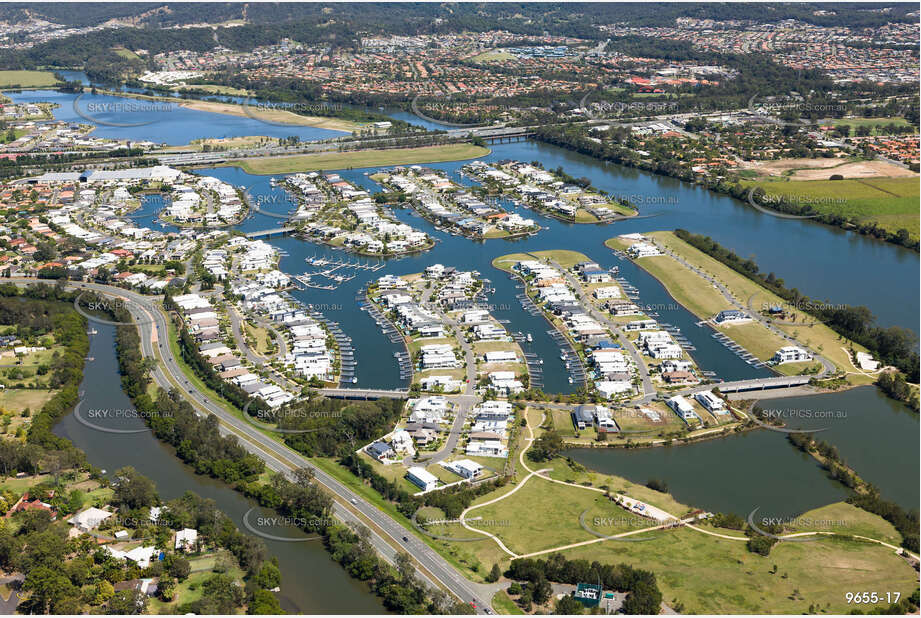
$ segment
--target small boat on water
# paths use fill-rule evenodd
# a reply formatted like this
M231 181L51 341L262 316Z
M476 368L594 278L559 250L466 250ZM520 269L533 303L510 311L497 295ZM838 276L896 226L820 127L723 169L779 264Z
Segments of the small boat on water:
M533 342L533 338L531 333L528 333L526 337L526 341L530 343L531 342Z
M352 377L351 381L354 385L355 384L358 382L358 378L356 377Z

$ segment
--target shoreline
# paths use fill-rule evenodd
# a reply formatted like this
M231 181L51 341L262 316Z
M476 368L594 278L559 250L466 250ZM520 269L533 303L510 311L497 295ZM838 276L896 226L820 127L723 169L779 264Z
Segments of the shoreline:
M568 141L552 139L548 136L534 135L530 139L536 142L558 147L590 158L597 161L609 162L627 168L639 170L655 175L673 179L702 187L718 195L725 195L739 200L746 203L744 197L737 195L729 188L721 189L722 184L713 184L701 179L693 178L689 179L678 174L668 174L661 172L659 166L645 166L637 164L628 159L618 159L596 155ZM835 223L823 214L812 218L817 223L846 232L852 232L861 236L869 236L883 243L906 249L917 254L921 250L921 246L917 243L911 246L893 240L894 234L888 234L883 238L861 228L855 228L847 225L847 222ZM771 209L779 213L785 212L776 208Z
M211 167L238 167L250 175L267 176L312 171L322 171L366 169L400 165L407 165L446 162L473 159L485 156L493 152L488 148L465 143L430 146L420 146L405 148L373 148L342 152L333 151L308 154L296 154L271 157L255 157L243 160L228 161Z
M346 133L362 128L364 125L332 116L328 117L318 116L303 116L286 110L280 109L259 112L246 105L227 102L216 102L197 99L186 99L179 97L162 96L102 89L97 89L95 94L144 100L157 101L174 104L178 107L199 111L241 117L246 117L272 125L284 125L293 127L304 126Z

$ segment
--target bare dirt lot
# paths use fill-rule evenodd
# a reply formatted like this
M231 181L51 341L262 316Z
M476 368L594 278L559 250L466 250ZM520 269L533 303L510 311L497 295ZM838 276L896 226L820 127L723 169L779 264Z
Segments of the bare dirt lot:
M784 159L773 161L761 161L749 163L744 167L765 176L780 176L785 175L792 180L827 180L831 174L839 174L846 178L901 177L918 176L918 174L898 165L882 161L864 161L845 163L840 159L824 159L798 158L800 159Z

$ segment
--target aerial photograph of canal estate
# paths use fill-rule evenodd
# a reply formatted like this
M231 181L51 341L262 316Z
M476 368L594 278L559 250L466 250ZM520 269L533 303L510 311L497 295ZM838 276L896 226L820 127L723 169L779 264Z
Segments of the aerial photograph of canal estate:
M921 206L919 140L921 5L916 2L154 2L0 2L0 614L45 615L803 615L918 615L921 604L919 374Z

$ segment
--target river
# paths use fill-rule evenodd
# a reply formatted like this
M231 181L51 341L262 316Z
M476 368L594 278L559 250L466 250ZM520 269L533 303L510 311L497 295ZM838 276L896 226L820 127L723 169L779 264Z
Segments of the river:
M566 248L577 249L605 267L619 266L623 275L640 290L641 302L659 307L660 320L676 325L697 348L693 355L700 366L727 380L764 375L767 371L752 368L712 339L710 329L696 326L697 318L674 304L657 281L628 262L618 260L602 243L616 234L680 228L706 234L745 257L753 257L764 272L772 272L811 297L832 302L867 306L884 326L897 325L917 332L919 255L913 251L810 221L785 220L755 210L744 202L672 179L599 161L552 146L530 142L495 145L485 160L515 159L541 162L547 169L562 166L573 177L587 177L597 187L634 201L646 217L603 225L572 225L522 209L521 214L537 219L545 229L529 239L474 242L441 232L410 211L394 210L396 217L431 234L438 242L430 252L387 261L380 271L348 270L356 277L333 291L297 291L292 294L338 322L356 345L358 387L385 388L404 386L392 355L397 349L358 306L354 295L364 282L385 275L417 272L435 262L476 270L492 281L496 291L490 298L492 311L510 330L533 334L530 350L544 359L544 389L550 392L571 392L557 346L547 334L547 322L524 312L515 297L514 282L491 266L492 259L505 253ZM779 513L797 512L840 499L844 494L812 460L795 451L779 433L763 431L687 446L629 452L616 450L573 451L573 457L641 483L652 477L666 478L677 499L710 510L731 510L744 515L756 506ZM844 413L821 437L838 447L846 461L881 490L883 496L910 508L918 508L918 467L903 465L918 459L917 418L870 387L832 395L811 396L780 404L812 409L834 408ZM235 167L195 170L244 187L278 218L256 213L238 227L245 232L277 227L288 208L282 190L270 186L268 176L252 176ZM341 259L347 254L293 238L273 238L269 241L283 252L280 268L291 275L310 270L303 258L316 254ZM379 190L364 170L342 170L341 175L370 189ZM145 127L107 127L113 137L140 139ZM233 124L252 120L208 113L208 121ZM448 172L456 180L461 161L430 165ZM161 135L173 135L174 116L157 123ZM33 91L11 95L39 100L49 92ZM58 95L63 108L72 107L74 95ZM270 134L271 125L262 125L256 134ZM154 199L147 204L150 215L158 208ZM231 128L231 134L242 135L248 131Z
M244 515L252 526L273 514L219 481L199 475L175 457L172 448L161 443L147 430L143 420L129 413L134 407L114 377L118 372L114 341L115 326L90 323L98 333L90 336L90 349L80 390L82 399L77 409L83 423L73 414L68 415L55 426L54 433L70 440L87 454L90 463L105 470L108 476L121 467L131 466L154 481L162 500L174 499L189 491L210 499L245 532ZM277 595L284 610L290 613L313 614L378 614L386 612L364 583L351 578L329 555L319 540L306 540L309 536L292 527L270 530L268 526L260 526L260 530L291 541L278 541L263 538L270 555L277 557L282 577L281 590ZM102 429L137 430L137 433L111 433ZM100 419L97 410L111 411L108 418Z

